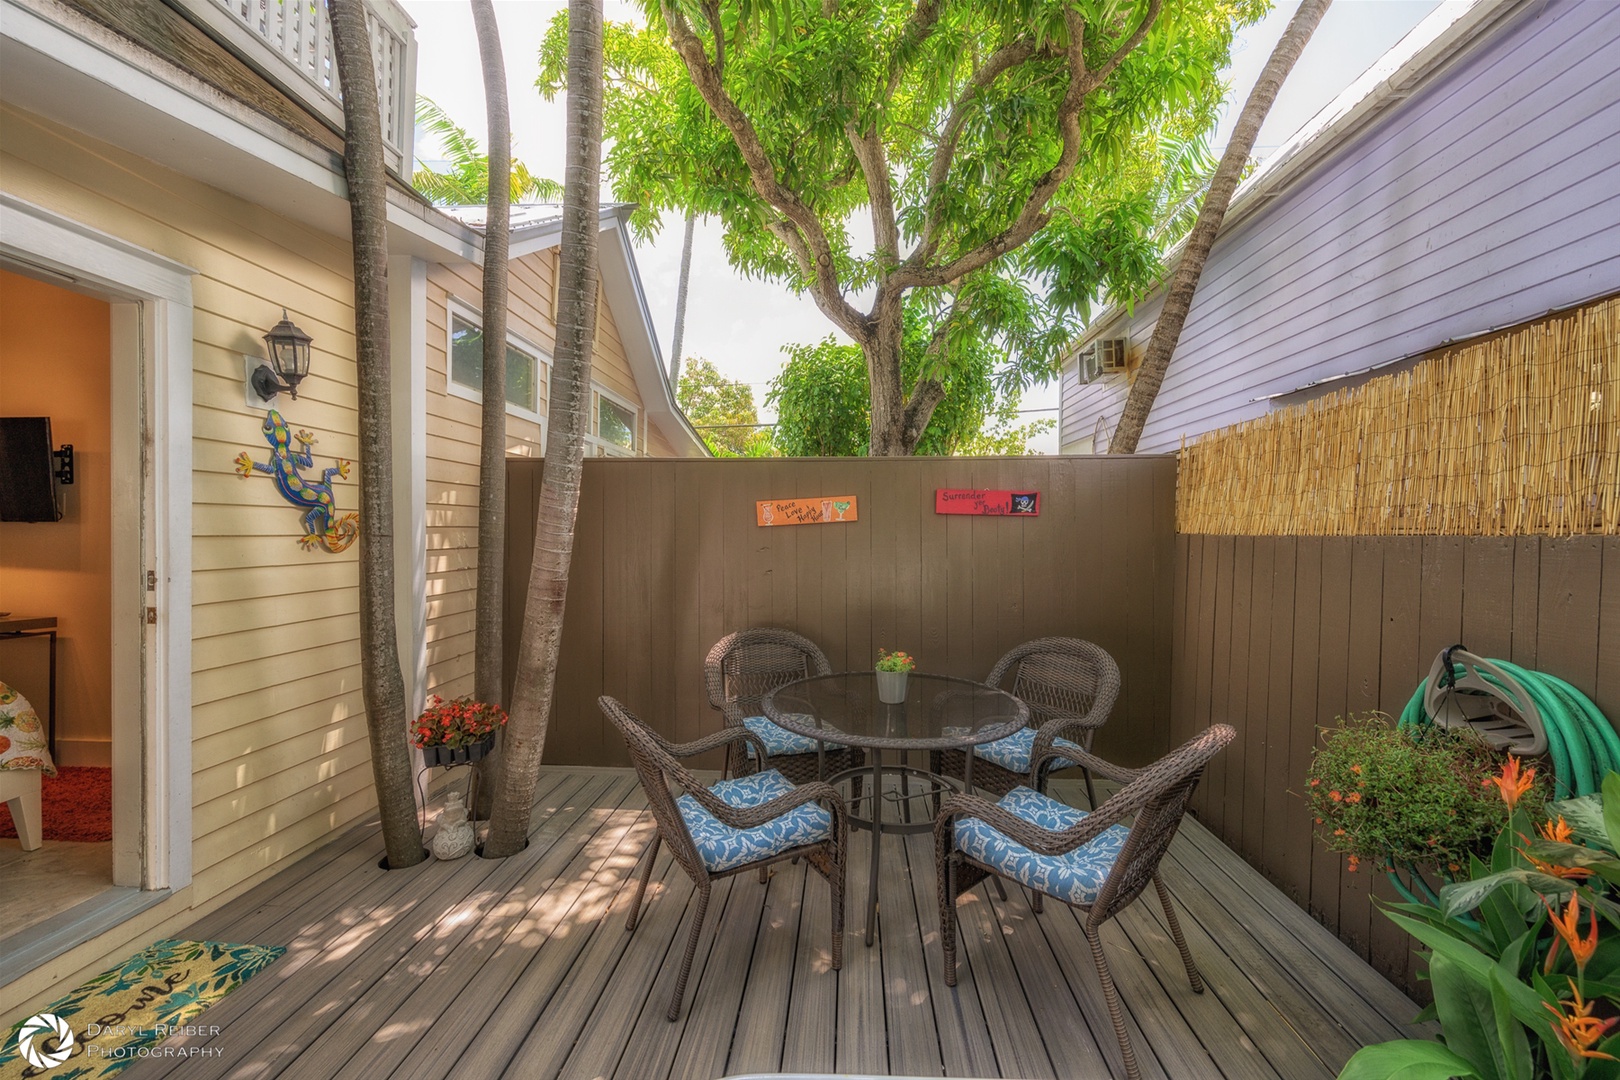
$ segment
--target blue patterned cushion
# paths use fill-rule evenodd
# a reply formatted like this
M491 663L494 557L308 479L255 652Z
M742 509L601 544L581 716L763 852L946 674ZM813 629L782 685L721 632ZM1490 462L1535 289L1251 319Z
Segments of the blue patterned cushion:
M955 844L967 856L1036 891L1083 906L1094 903L1129 834L1125 826L1113 825L1092 841L1061 857L1037 854L978 819L962 819L955 822ZM1086 817L1086 813L1024 787L1018 787L1001 799L998 805L1027 821L1054 832L1070 828Z
M1012 772L1027 774L1029 770L1032 750L1036 732L1035 728L1025 727L1017 732L1000 740L977 747L974 752L977 758L988 761ZM1078 744L1060 737L1054 741L1054 748L1082 749ZM1062 759L1057 759L1051 762L1051 768L1063 768L1075 763Z
M688 794L677 799L677 806L705 865L712 872L720 872L765 859L792 848L827 840L830 834L831 816L825 808L815 803L804 804L755 828L743 830L733 829L720 821ZM793 791L796 786L774 769L744 777L719 781L708 790L729 806L744 808L756 807Z
M763 741L770 756L775 756L816 753L818 746L817 740L788 730L762 716L744 718L741 724ZM751 760L756 753L753 743L746 743L747 753ZM828 749L840 748L838 744L828 743Z

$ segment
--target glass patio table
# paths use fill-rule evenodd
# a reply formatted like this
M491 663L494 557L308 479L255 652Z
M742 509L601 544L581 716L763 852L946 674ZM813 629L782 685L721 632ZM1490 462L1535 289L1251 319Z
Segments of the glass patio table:
M873 945L881 834L932 831L932 818L913 823L909 805L914 798L937 797L944 791L970 789L975 747L1012 735L1028 722L1027 705L1009 693L968 679L912 672L907 676L905 701L890 705L879 700L875 671L815 676L785 684L764 695L763 707L767 717L785 729L817 740L820 755L828 743L868 749L868 764L825 778L834 785L861 775L867 791L851 801L850 824L873 832L865 942ZM906 751L965 750L967 764L961 781L904 763ZM883 801L898 803L903 821L884 823ZM884 774L901 778L901 792L884 791ZM901 763L883 764L884 750L901 752ZM911 793L912 778L922 780L918 794Z

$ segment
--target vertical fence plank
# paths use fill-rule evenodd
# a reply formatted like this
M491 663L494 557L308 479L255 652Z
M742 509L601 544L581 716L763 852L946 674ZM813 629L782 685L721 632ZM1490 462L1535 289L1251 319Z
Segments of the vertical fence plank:
M1295 866L1287 864L1286 823L1300 814L1303 806L1298 793L1304 791L1304 774L1293 772L1294 713L1292 707L1294 655L1294 625L1297 543L1292 537L1272 538L1272 573L1269 678L1264 712L1267 741L1264 775L1266 779L1260 849L1261 864L1270 879L1290 893L1297 904L1302 901L1308 878L1308 857Z
M1596 686L1598 663L1600 601L1603 565L1603 537L1577 536L1542 543L1538 606L1538 636L1536 669L1556 676L1578 687L1589 688Z
M1594 703L1615 726L1620 727L1620 537L1604 537L1598 640L1600 650L1598 670L1592 695Z
M1322 716L1319 679L1321 670L1323 593L1322 588L1323 540L1312 537L1295 539L1294 619L1290 697L1289 773L1304 790ZM1319 850L1313 838L1314 828L1308 802L1285 818L1284 860L1289 869L1288 883L1298 888L1298 901L1325 923L1329 907L1327 899L1317 894L1318 885L1337 887L1337 856ZM1336 898L1330 916L1336 920Z
M1513 646L1514 540L1492 537L1465 539L1461 632L1459 640L1479 655L1510 660Z
M1351 553L1350 540L1340 537L1331 537L1320 540L1320 616L1318 642L1317 724L1326 726L1345 713L1348 699L1348 656L1350 636ZM1343 857L1316 847L1312 860L1311 911L1318 920L1337 931L1340 927Z
M1228 815L1231 805L1227 797L1226 763L1244 752L1240 719L1232 716L1230 708L1232 633L1235 606L1234 589L1236 576L1234 566L1236 541L1231 537L1215 537L1212 544L1215 550L1214 612L1212 654L1209 696L1212 721L1226 722L1241 730L1231 749L1206 770L1207 804L1210 829L1224 839L1228 836Z
M1514 542L1514 561L1512 599L1512 640L1509 658L1515 663L1528 668L1537 667L1539 601L1542 539L1538 537L1519 537Z
M1380 709L1396 717L1413 691L1423 665L1420 642L1423 554L1423 539L1416 537L1382 537L1383 560L1379 690ZM1412 945L1411 938L1375 907L1370 914L1370 946L1373 965L1385 976L1398 981L1404 980ZM1386 876L1369 865L1368 872L1373 896L1388 903L1400 901Z
M1243 675L1247 684L1244 707L1246 727L1249 732L1240 775L1244 792L1241 854L1254 865L1264 865L1263 841L1267 796L1271 780L1267 772L1267 762L1271 752L1272 731L1269 719L1270 682L1274 669L1272 630L1275 593L1275 541L1267 536L1252 539L1253 550L1247 670ZM1278 678L1286 673L1278 670Z
M1350 618L1347 657L1347 712L1365 712L1379 707L1383 589L1383 538L1356 537L1351 542ZM1365 958L1371 960L1371 882L1377 871L1371 864L1363 864L1356 873L1346 872L1342 883L1339 924L1339 935Z

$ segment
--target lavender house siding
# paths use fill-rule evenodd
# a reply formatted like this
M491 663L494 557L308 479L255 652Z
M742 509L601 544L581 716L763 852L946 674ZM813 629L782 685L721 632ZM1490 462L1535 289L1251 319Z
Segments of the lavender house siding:
M1444 342L1537 317L1551 309L1620 290L1620 69L1620 5L1594 0L1555 0L1526 8L1451 69L1378 118L1360 135L1219 241L1207 265L1174 361L1142 439L1141 450L1172 449L1182 437L1261 415L1268 406L1252 399L1430 349ZM1061 439L1066 447L1091 435L1101 414L1110 428L1124 402L1123 379L1080 387L1065 376ZM1160 305L1156 299L1106 334L1145 343Z

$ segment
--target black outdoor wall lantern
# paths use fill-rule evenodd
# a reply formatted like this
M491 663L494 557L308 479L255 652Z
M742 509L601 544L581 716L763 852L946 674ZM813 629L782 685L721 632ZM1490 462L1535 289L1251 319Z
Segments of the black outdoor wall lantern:
M282 320L264 336L270 363L258 365L252 372L249 380L251 389L263 402L268 403L284 390L297 400L297 385L309 374L312 339L289 320L284 308Z

